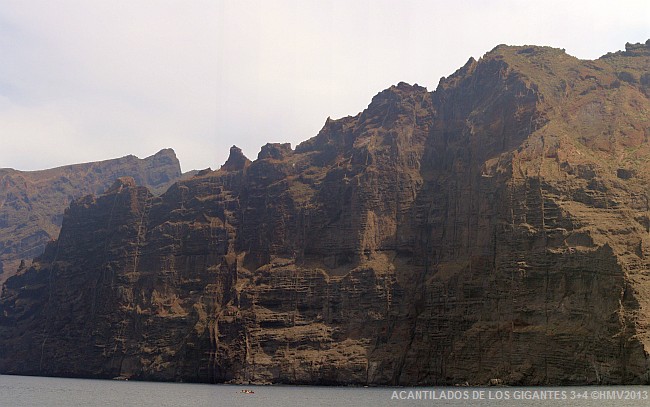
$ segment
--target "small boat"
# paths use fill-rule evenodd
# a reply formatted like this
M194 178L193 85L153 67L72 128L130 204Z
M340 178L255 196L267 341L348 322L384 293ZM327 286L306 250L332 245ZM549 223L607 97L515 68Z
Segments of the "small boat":
M246 394L254 394L254 391L247 389L243 389L242 388L241 393Z

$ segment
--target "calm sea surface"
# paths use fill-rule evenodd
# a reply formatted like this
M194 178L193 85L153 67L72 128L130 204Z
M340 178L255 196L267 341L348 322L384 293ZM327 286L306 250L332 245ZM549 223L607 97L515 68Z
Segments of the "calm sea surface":
M621 407L650 405L650 386L531 388L507 387L473 388L358 388L298 386L248 386L134 382L13 376L0 377L0 406L15 407L31 406L94 407L153 406L157 407L174 406L226 406L230 407L245 406L281 407L288 406L397 406L401 405L458 406L596 406L602 407L611 406ZM245 389L253 390L253 394L241 393Z

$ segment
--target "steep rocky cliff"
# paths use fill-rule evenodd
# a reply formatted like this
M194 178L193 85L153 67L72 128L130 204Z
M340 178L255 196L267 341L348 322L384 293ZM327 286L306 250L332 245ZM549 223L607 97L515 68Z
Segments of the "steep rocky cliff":
M0 373L218 382L255 382L333 384L484 384L495 377L509 384L649 383L650 250L650 161L650 43L632 45L594 61L582 61L553 48L500 46L441 81L436 91L401 83L378 94L360 115L327 121L318 135L293 149L287 144L266 144L252 163L235 147L220 171L203 171L157 197L123 177L101 197L88 196L74 202L66 212L60 236L33 265L7 281L0 304Z
M90 194L102 193L120 176L131 176L141 185L149 187L156 193L161 193L181 176L180 164L173 150L165 149L150 157L142 159L132 156L98 162L71 165L47 170L26 172L5 168L0 170L0 285L17 271L21 261L29 261L43 252L46 244L58 236L64 211L74 199Z

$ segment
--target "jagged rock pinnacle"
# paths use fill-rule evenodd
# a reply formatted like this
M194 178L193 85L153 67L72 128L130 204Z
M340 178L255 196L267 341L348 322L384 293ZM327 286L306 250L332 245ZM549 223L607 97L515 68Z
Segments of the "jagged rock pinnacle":
M528 46L503 46L451 74L434 92L402 82L378 94L361 114L328 121L318 135L291 150L289 145L267 144L252 164L235 145L221 170L179 181L168 192L155 199L122 179L114 186L124 192L71 204L59 236L31 266L6 281L0 301L0 373L205 382L368 385L452 385L457 383L531 385L646 384L650 346L650 296L646 278L650 249L647 193L650 187L650 144L647 137L650 85L647 69L650 59L638 45L595 61L582 61L557 48Z
M243 169L249 165L251 161L245 156L240 148L235 145L233 145L230 149L229 157L225 163L221 167L222 170L229 171L238 171Z

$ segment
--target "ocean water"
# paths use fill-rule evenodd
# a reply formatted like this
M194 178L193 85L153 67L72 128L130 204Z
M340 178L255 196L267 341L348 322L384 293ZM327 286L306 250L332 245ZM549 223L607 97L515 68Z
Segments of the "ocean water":
M650 405L650 386L549 387L536 388L506 387L472 388L368 388L301 386L245 386L166 383L33 377L1 375L0 380L0 407L17 407L47 406L56 407L109 407L138 406L174 407L257 406L268 407L301 406L405 406L409 405L436 406L567 406L604 407L608 406L625 407ZM253 394L246 394L241 390L252 390Z

